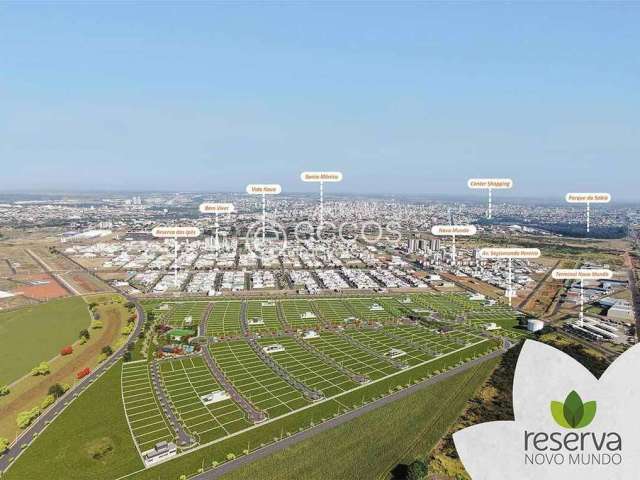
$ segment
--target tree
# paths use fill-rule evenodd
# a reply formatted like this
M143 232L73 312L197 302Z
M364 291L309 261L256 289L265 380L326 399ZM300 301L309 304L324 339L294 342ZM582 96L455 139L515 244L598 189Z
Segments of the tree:
M49 395L53 395L56 399L61 397L65 392L65 390L63 386L58 383L57 383L50 386L48 392Z
M113 354L113 350L112 350L111 346L107 345L102 348L101 352L107 356L109 356Z
M428 470L427 465L421 460L416 460L410 464L407 469L407 474L406 476L407 480L422 480L426 477Z
M10 389L8 385L1 385L0 388L0 397L7 395L10 393Z
M82 329L79 334L79 338L85 338L87 341L90 337L90 335L88 330L86 329Z
M0 438L0 455L7 451L8 449L9 443L8 439L1 437Z

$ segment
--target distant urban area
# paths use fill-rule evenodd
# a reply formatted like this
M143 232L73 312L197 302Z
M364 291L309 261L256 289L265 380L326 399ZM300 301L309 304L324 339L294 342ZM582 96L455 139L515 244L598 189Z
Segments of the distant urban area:
M78 445L93 457L83 468L101 478L212 478L240 468L239 459L257 457L265 449L277 451L299 441L316 442L318 428L341 424L358 415L367 418L388 402L402 410L402 398L414 389L460 381L480 370L469 394L481 388L489 375L498 383L514 365L511 355L525 339L537 339L566 350L601 369L637 341L640 206L613 203L585 205L519 200L488 201L481 195L467 200L279 193L279 186L253 186L244 193L168 193L4 195L0 207L0 318L9 334L0 362L12 366L1 375L0 466L8 480L40 475L39 449L48 448L87 411L93 394L122 400L106 414L115 426L93 425L90 438ZM458 461L447 441L449 427L434 430L431 454L414 456L410 468L450 475ZM447 410L452 423L463 407L462 403ZM120 452L115 464L116 441L130 445ZM489 406L476 419L495 414Z

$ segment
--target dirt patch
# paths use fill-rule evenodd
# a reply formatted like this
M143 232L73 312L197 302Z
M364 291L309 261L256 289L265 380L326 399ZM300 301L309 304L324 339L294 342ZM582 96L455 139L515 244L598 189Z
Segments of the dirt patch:
M26 297L20 295L0 300L0 310L6 310L18 308L23 307L29 305L33 305L38 304L38 301L34 299Z
M57 280L48 274L37 274L39 275L19 276L12 278L21 284L11 292L17 295L21 294L27 297L39 300L49 300L66 296L69 294L67 290L59 284ZM31 284L32 281L36 284Z
M83 272L78 272L71 274L65 275L64 279L73 284L75 288L83 294L89 294L107 291L111 290L107 286L97 279L95 279Z

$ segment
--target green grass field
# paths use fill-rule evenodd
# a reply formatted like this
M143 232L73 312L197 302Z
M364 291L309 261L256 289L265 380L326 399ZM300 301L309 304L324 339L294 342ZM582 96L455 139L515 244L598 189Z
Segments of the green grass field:
M181 302L173 305L173 308L167 318L167 323L173 327L184 328L188 328L197 327L199 324L208 304L207 302Z
M370 322L379 322L383 323L392 319L392 314L381 303L379 299L363 298L354 298L346 300L355 313L358 318Z
M420 391L406 398L375 410L336 428L313 437L289 448L234 471L224 476L224 480L268 480L288 478L302 480L380 480L389 478L388 472L398 463L412 461L419 456L424 457L458 417L468 399L486 379L496 364L496 359L484 363L475 368ZM286 475L283 475L283 465L286 465Z
M241 341L213 344L210 348L212 353L221 369L242 395L271 418L284 414L308 404L300 392L291 386L281 378L269 367L262 361L246 342Z
M77 340L79 331L90 326L90 317L86 303L79 297L54 300L40 305L26 307L11 311L0 313L0 337L2 345L0 352L0 384L8 384L18 379L29 372L34 366L42 361L47 361L56 356L62 347L71 344Z
M223 337L241 335L242 331L241 323L240 319L241 315L241 302L237 301L222 301L214 303L214 307L207 320L207 336Z
M125 363L122 369L122 393L127 418L130 424L132 433L140 451L144 452L152 448L157 443L161 441L175 441L174 436L168 423L162 412L160 405L154 393L149 368L147 362Z
M283 326L278 319L277 310L275 302L269 301L248 301L247 304L247 312L246 312L249 329L252 332L277 332L283 330Z
M311 389L321 392L327 398L358 386L358 384L346 376L346 375L308 351L297 343L292 337L277 337L262 340L258 343L263 346L275 343L285 346L285 351L271 354L271 358L292 376Z
M397 370L391 363L379 358L359 349L347 341L343 336L334 333L324 332L318 337L305 341L316 349L328 356L343 367L357 374L366 376L371 380L375 380L395 372Z
M195 357L165 361L160 364L161 377L174 409L183 424L191 434L196 436L199 443L205 443L223 437L253 425L246 418L244 411L231 399L222 400L205 406L199 397L222 389L212 375L201 357Z
M347 307L346 302L340 299L319 299L313 300L313 304L327 322L337 325L344 325L355 319L354 313Z
M133 443L125 418L120 392L121 363L118 363L93 384L60 415L33 443L15 462L2 480L46 479L51 480L84 480L113 479L143 467L142 463ZM99 446L106 446L108 450L100 458L92 458Z
M272 305L258 300L247 302L247 317L265 319L265 334L277 328L281 321L297 329L315 327L320 336L304 339L281 335L257 339L259 345L282 344L285 351L271 353L270 357L278 366L272 369L254 352L249 341L227 338L238 334L243 305L240 301L216 301L207 322L208 334L223 339L208 346L216 363L242 396L267 415L268 421L246 431L239 431L251 426L241 409L231 399L205 406L200 397L221 388L200 357L161 361L161 375L173 409L183 425L203 443L216 441L185 456L136 474L130 478L170 480L225 461L229 454L238 456L297 432L454 367L498 347L498 342L481 337L469 315L515 318L512 311L491 308L462 295L411 294L400 299L390 297L345 299L281 300ZM107 475L96 466L89 468L91 476L82 477L88 469L81 468L71 474L66 469L76 467L74 461L59 460L60 478L116 478L141 468L126 420L130 421L135 441L143 452L158 441L172 439L173 435L151 386L147 362L135 362L112 369L103 379L117 371L119 384L92 405L94 415L109 427L112 414L120 417L112 423L119 438L122 423L137 462L126 471L117 461L112 474ZM401 456L397 449L402 445L411 447L402 454L409 457L429 443L431 432L446 415L456 415L458 396L445 396L422 411L404 410L404 416L427 422L433 419L428 430L419 435L404 431L405 440L393 432L394 443L377 458L370 457L367 449L387 444L384 432L371 428L372 435L362 448L369 476L335 477L330 478L383 478L370 475L375 471L384 472ZM166 302L170 308L160 310L163 301L145 303L145 308L173 324L181 324L186 316L193 316L193 324L200 320L207 302ZM428 311L434 311L455 322L426 320L415 326L397 319L416 308L429 317ZM358 328L353 324L330 332L323 326L343 323L348 312L363 320L384 323L380 328ZM304 388L282 378L280 373L324 394L325 400L312 403L303 396ZM103 433L84 447L73 442L77 454L94 449L96 444L114 444L115 440ZM105 419L101 402L113 401L117 397L118 413L110 407ZM359 384L348 377L352 372L370 378L371 383ZM319 472L341 468L324 456L325 465ZM76 407L75 403L54 425L58 425ZM105 465L112 461L108 452L98 463ZM405 428L400 419L389 428ZM29 465L22 470L35 471L41 467ZM460 314L466 315L467 323L457 320ZM34 448L48 437L43 435L35 443ZM80 411L77 416L84 419L88 412ZM248 478L271 480L275 476ZM28 462L36 462L34 458L24 455ZM329 478L293 476L285 478Z
M280 301L281 311L284 317L284 321L293 328L312 328L321 324L321 319L314 310L311 301L304 299L296 299L294 300L284 300Z
M238 456L330 418L414 382L481 354L496 346L495 342L485 341L448 356L434 359L426 364L398 372L391 376L344 393L334 399L312 404L305 409L277 418L271 422L214 443L192 453L144 471L129 433L120 396L120 364L112 369L66 410L56 422L42 434L10 470L6 478L10 480L29 478L112 480L129 473L137 472L126 478L152 480L173 480L184 474L193 474L200 468L211 468L213 461L220 465L231 453ZM282 405L283 396L273 397L267 388L260 391L264 381L274 381L273 372L252 367L252 359L246 355L246 349L256 356L244 342L238 341L214 345L214 347L234 345L233 351L226 351L230 356L222 366L234 380L241 393L264 402L261 406L268 411L266 404L277 410L276 401ZM98 462L86 453L95 443L105 439L114 445L113 451ZM386 440L386 433L372 430L370 445L383 445ZM446 399L433 403L434 408L424 409L432 412L438 406L449 412L452 401ZM407 414L407 410L399 409L404 416L410 418L415 428L416 417ZM273 386L278 390L282 387L292 388L285 383ZM282 477L259 476L255 479L273 479ZM395 437L396 447L406 440ZM124 375L134 380L137 375ZM40 458L48 458L48 462L41 462ZM462 403L469 397L460 397Z
M406 353L394 359L404 363L413 366L430 359L433 356L424 352L401 341L391 338L380 331L369 329L347 329L345 334L368 349L386 357L391 359L389 352L393 349L397 349Z

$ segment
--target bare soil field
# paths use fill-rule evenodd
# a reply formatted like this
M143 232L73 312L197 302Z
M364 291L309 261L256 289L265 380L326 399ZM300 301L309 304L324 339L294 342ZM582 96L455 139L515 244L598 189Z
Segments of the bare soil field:
M50 275L45 273L36 275L20 276L14 277L14 280L18 280L21 284L12 291L11 293L24 295L24 296L38 300L49 300L70 295L64 287L59 284L57 280ZM27 282L38 281L47 282L46 284L28 285Z
M46 263L51 270L61 272L79 270L79 267L74 263L64 256L50 251L49 247L45 246L34 246L36 247L30 248L42 261Z
M90 294L103 292L112 290L110 286L98 279L84 272L74 272L67 274L63 274L62 277L71 284L82 294Z
M37 304L38 302L37 300L27 297L20 295L16 296L2 299L0 299L0 311L5 310L17 308L30 305Z
M489 298L497 299L501 301L505 299L504 291L498 288L474 278L468 277L461 277L451 274L442 272L441 275L445 280L458 282L466 287L484 295ZM437 290L440 290L439 286Z
M43 269L35 261L25 250L24 247L7 244L0 244L0 261L3 261L5 265L10 266L11 274L23 274L42 273Z
M95 274L100 278L105 281L116 280L121 280L123 281L130 277L129 273L123 271L111 272L106 272L102 271Z
M74 256L70 256L73 260L84 267L90 270L98 270L102 269L103 264L110 259L106 257L94 257ZM117 267L112 268L115 270Z

